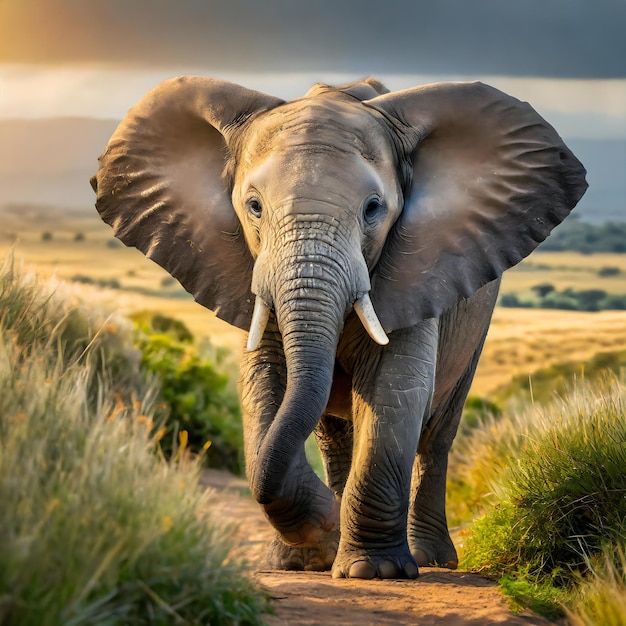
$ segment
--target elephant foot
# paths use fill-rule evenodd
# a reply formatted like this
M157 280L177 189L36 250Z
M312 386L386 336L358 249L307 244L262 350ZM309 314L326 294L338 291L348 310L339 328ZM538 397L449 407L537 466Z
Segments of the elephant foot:
M411 543L411 552L416 562L419 567L429 566L434 567L440 567L453 570L457 569L458 565L458 558L456 550L448 535L447 539L439 542L419 540Z
M270 522L278 534L283 543L289 546L299 548L310 547L329 542L329 537L335 537L335 550L338 543L340 520L340 499L333 494L327 487L323 486L322 496L315 501L306 503L304 511L299 510L298 503L294 500L281 500L262 506Z
M371 579L375 578L388 579L396 579L403 578L416 579L419 574L418 568L412 555L407 549L368 551L364 550L340 551L335 560L332 570L332 578L348 578Z
M273 569L307 571L325 571L330 570L336 556L339 539L339 532L328 533L327 537L313 546L303 547L297 547L286 545L277 535L268 548L267 559L267 565Z

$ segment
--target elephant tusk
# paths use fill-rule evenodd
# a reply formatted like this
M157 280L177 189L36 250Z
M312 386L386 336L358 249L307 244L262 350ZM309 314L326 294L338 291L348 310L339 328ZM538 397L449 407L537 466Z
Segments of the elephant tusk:
M374 341L381 345L387 345L389 340L377 316L370 299L369 294L365 293L354 304L354 309L367 332Z
M255 304L247 344L247 351L253 351L257 349L260 343L269 319L270 309L260 296L256 296Z

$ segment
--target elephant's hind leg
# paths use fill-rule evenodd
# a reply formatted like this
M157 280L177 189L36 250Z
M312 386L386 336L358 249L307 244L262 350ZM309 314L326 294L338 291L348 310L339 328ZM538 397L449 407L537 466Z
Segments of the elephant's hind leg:
M344 489L350 471L352 460L353 436L353 423L348 420L330 415L325 415L320 422L314 433L324 466L327 484L340 499L343 494Z
M455 569L458 565L458 556L448 530L445 506L448 454L457 431L466 398L470 388L480 353L479 348L472 358L465 371L443 404L435 409L421 438L414 464L408 527L409 546L418 566L437 566Z

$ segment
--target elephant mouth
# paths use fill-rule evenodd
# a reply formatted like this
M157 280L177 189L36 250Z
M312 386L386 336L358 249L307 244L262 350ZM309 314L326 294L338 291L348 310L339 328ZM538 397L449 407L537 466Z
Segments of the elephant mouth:
M383 346L388 344L389 340L382 326L374 309L368 293L364 293L354 302L353 307L356 313L368 334L377 343ZM257 349L261 341L270 316L270 308L260 296L256 296L255 304L246 347L247 351L253 351Z

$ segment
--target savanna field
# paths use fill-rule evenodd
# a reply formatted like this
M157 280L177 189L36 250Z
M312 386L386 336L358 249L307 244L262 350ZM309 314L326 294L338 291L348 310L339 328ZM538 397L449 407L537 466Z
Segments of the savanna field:
M241 427L236 392L236 362L243 335L197 305L167 274L139 253L119 245L95 215L21 207L4 213L0 246L0 482L0 624L261 624L269 602L238 556L236 535L211 513L211 496L198 488L199 476L207 465L241 473ZM461 428L450 459L448 517L462 551L462 567L498 580L515 609L527 608L571 624L626 624L626 291L626 253L606 251L540 250L507 274Z

